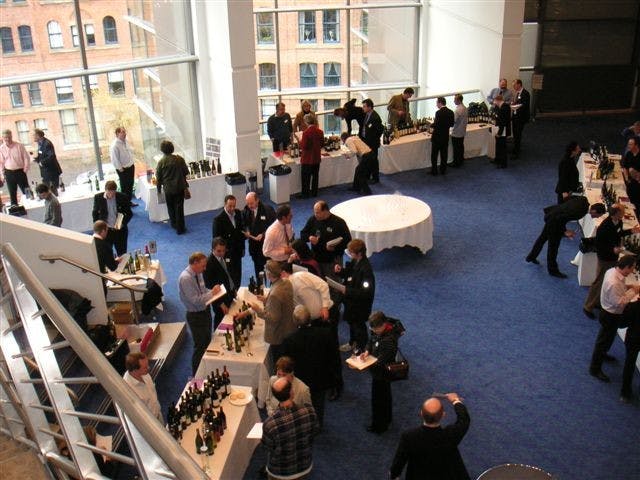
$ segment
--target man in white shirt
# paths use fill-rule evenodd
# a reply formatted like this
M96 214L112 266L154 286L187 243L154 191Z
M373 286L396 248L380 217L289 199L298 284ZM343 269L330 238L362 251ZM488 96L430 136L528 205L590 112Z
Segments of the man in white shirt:
M274 260L278 262L286 262L293 251L290 245L294 238L294 232L291 224L293 215L290 205L281 205L276 212L276 219L268 228L265 233L263 248L263 253L266 258Z
M374 158L372 149L358 136L351 136L348 132L344 132L341 136L343 143L349 150L352 155L356 155L358 159L358 164L354 172L353 184L351 190L367 195L372 193L368 183L368 179L372 170Z
M602 285L600 301L601 307L599 319L601 326L596 341L592 355L589 374L604 382L610 382L609 377L603 372L601 367L614 340L618 328L622 328L627 325L625 314L627 307L640 291L640 285L629 286L625 285L625 279L635 268L636 259L635 255L625 255L618 260L615 267L608 270L605 274Z
M145 404L152 414L162 422L163 420L155 386L153 380L149 374L148 358L145 354L141 352L129 353L126 357L125 361L126 371L123 378L136 394Z
M454 97L454 103L456 106L454 113L454 123L451 134L451 138L453 151L453 167L461 167L464 160L464 138L465 138L468 119L467 107L463 103L463 96L457 93Z
M11 205L17 205L17 189L19 186L24 196L29 186L27 175L30 165L30 158L25 148L22 144L12 140L12 134L11 130L5 130L2 132L3 142L0 146L0 180L6 182L10 197Z
M281 276L291 282L293 289L293 293L294 305L302 305L306 307L309 312L312 321L317 320L328 321L329 317L329 309L333 306L333 302L330 297L328 284L318 276L307 271L300 271L292 273L292 264L288 263L283 266Z
M117 172L120 182L121 192L128 196L132 208L138 205L132 202L135 169L133 153L129 145L126 141L127 133L125 127L117 127L115 131L116 137L110 148L110 160Z

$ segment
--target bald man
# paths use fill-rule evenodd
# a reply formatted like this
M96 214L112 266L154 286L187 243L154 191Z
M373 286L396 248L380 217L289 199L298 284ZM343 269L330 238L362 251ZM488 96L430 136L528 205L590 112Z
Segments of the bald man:
M255 192L249 192L246 196L246 204L242 214L242 218L244 229L244 234L248 241L249 252L253 261L256 280L259 281L259 272L263 271L266 262L266 258L263 254L262 250L266 229L276 220L276 215L274 209L270 206L263 203Z
M419 427L403 432L390 471L390 478L399 479L406 464L408 464L405 480L466 480L470 478L458 449L458 445L462 440L469 427L470 418L461 398L455 393L449 393L441 397L452 403L457 416L456 423L442 427L441 422L446 414L440 399L434 397L430 398L423 403L420 413L423 424Z

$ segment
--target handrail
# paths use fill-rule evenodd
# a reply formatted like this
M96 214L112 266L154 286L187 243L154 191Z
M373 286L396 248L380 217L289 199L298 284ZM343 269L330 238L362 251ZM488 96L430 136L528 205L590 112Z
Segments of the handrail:
M80 269L84 273L90 273L103 279L104 280L108 280L128 290L130 294L131 298L132 309L134 313L134 319L136 324L139 324L140 316L136 306L135 296L135 292L142 293L147 293L147 287L133 287L121 281L108 276L108 275L101 273L64 256L39 254L39 258L44 261L48 261L51 263L55 263L55 261L59 260ZM123 280L132 279L141 279L146 280L146 278L138 275L130 275L123 278Z

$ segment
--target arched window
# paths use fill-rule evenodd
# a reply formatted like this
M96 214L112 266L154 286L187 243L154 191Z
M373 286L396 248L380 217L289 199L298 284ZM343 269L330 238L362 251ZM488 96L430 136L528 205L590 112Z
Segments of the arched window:
M300 88L317 87L317 63L300 63Z
M115 19L111 16L107 16L103 18L103 25L105 44L114 44L118 43L117 33L117 29Z
M340 73L341 69L341 64L333 62L329 62L324 64L324 86L340 86L341 77Z
M261 90L268 89L276 90L276 68L275 64L271 63L263 63L259 65L259 82Z
M59 23L55 21L51 21L47 24L47 28L49 39L50 48L54 49L63 48L63 41L62 32Z
M11 28L7 27L2 27L0 30L0 36L2 47L2 52L6 54L7 53L14 53L15 51L12 34Z
M33 44L31 30L30 26L23 25L18 27L18 33L22 52L33 51Z

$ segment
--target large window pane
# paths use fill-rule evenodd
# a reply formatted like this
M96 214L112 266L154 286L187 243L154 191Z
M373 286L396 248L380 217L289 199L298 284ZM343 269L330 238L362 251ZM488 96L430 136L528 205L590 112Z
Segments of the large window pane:
M298 35L300 43L316 43L316 37L315 12L311 11L305 11L298 14L299 31Z
M69 109L67 110L60 110L60 117L63 134L64 141L65 145L68 145L80 143L80 133L79 126L77 121L76 112L74 109Z
M259 65L259 81L261 90L268 89L276 89L276 68L275 64L271 63L264 63Z
M275 42L274 15L273 13L257 13L256 16L256 26L257 44L272 44Z
M31 26L22 25L18 27L18 32L20 41L21 49L24 52L33 51L33 44L31 32Z
M324 63L324 86L337 86L341 84L341 78L340 73L341 69L341 65L334 62Z
M103 27L105 44L114 44L118 43L118 39L116 22L114 18L110 16L103 17Z
M50 48L55 49L59 48L63 48L63 44L62 31L58 22L54 21L50 21L47 25L48 36Z
M9 91L12 107L16 108L25 106L22 95L21 86L19 85L14 85L9 87Z
M324 128L325 134L340 134L342 125L341 124L342 120L338 117L334 116L332 113L324 114ZM340 99L325 99L324 102L324 110L330 112L337 108L341 107L342 104Z
M72 80L68 78L56 80L55 79L56 93L58 103L73 103L74 101Z
M39 83L28 83L28 90L29 94L30 102L32 106L42 105L42 98Z
M327 10L323 12L323 39L325 43L336 43L340 41L340 33L339 14L338 10Z
M123 72L111 72L107 74L109 89L109 94L116 96L121 96L125 94L125 85L124 76Z
M27 149L30 143L29 132L29 125L27 121L23 120L20 120L15 122L16 128L17 137L17 141L27 146Z
M12 32L11 28L7 27L2 27L0 30L0 37L2 45L2 53L4 54L11 53L15 53L15 48L13 40Z
M95 32L94 25L92 24L86 24L85 26L86 42L87 46L95 46L96 44Z
M313 63L301 63L300 66L300 87L302 88L317 87L317 64Z

